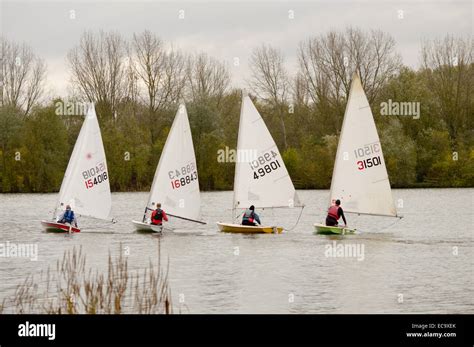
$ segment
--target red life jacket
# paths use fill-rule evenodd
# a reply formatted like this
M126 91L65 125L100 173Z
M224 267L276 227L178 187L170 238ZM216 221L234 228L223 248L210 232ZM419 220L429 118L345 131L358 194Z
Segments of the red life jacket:
M163 213L161 209L156 209L158 210L153 211L151 218L151 223L154 224L162 224L163 217Z
M340 217L339 218L338 212L339 206L335 205L332 205L328 210L328 216L332 217L333 218L337 221Z

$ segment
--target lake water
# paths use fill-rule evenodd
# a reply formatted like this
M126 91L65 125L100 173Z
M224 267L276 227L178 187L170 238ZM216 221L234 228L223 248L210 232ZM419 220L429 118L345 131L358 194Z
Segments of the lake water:
M219 233L215 222L231 220L232 192L217 192L203 193L203 218L209 223L203 226L175 220L168 225L175 230L165 233L161 238L162 263L169 262L169 276L175 312L190 313L474 313L474 189L395 189L393 193L403 219L395 223L393 218L348 215L349 225L361 231L356 235L331 237L313 234L313 222L322 222L326 215L323 209L328 200L329 191L299 191L300 198L306 205L298 225L292 230L279 235L248 235ZM73 235L43 233L39 220L50 218L57 194L28 194L0 195L0 242L38 243L38 261L21 258L0 258L0 300L13 294L16 286L24 281L25 276L54 267L65 251L81 245L88 264L102 271L106 269L108 252L117 255L121 246L128 251L129 269L144 269L149 263L157 261L157 236L135 233L130 221L141 217L148 193L113 193L113 216L119 221L115 224L83 218L78 221L84 232ZM263 223L282 225L292 229L298 218L300 209L279 209L260 211ZM341 245L359 247L358 257L335 257L331 247Z

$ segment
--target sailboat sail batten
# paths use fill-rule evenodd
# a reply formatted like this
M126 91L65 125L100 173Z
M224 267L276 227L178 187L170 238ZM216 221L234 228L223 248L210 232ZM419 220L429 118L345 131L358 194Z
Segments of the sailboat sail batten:
M287 207L301 205L299 199L284 163L281 155L271 135L262 118L249 97L243 97L240 117L237 152L253 150L252 160L242 161L237 161L236 166L234 180L234 208L246 208L251 205L255 205L257 208L264 207L277 207L285 206Z
M148 209L156 209L156 203L163 203L163 209L170 214L193 220L199 220L201 216L200 201L200 193L197 168L190 126L186 109L184 105L180 105L172 125L160 158L151 188L147 206Z
M60 189L58 202L56 208L63 211L68 203L78 215L87 216L102 219L108 219L110 214L111 206L111 197L108 171L105 154L100 129L94 107L91 105L88 110L69 161Z
M355 213L391 216L397 215L393 200L382 148L370 107L362 87L359 77L355 76L353 80L345 113L336 156L330 195L330 205L336 199L340 199L345 210Z

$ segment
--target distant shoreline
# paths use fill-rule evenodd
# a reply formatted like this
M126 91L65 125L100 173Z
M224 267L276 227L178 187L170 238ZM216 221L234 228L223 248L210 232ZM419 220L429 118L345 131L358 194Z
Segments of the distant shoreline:
M391 189L414 189L412 190L419 189L473 189L473 186L450 187L430 186L423 186L418 186L394 187ZM0 195L4 195L27 194L56 194L60 191L45 191L41 192L10 192L0 193ZM123 190L121 191L112 191L112 193L149 193L149 190ZM224 189L220 190L201 190L201 193L224 192L232 192L232 189ZM321 191L322 190L330 190L329 186L328 188L296 188L296 190L304 191L315 190Z

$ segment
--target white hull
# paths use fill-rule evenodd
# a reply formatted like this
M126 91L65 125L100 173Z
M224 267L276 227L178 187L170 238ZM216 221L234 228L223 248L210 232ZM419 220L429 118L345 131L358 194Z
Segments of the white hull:
M163 230L163 226L153 225L150 224L137 221L132 221L133 224L137 232L150 232L161 233Z

